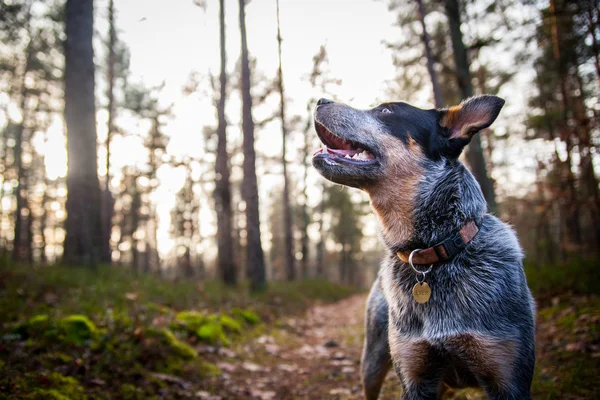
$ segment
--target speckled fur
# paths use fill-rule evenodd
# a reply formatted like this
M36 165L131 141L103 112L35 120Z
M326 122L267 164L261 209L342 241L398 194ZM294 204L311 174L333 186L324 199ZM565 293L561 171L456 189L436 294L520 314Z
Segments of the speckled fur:
M457 158L469 138L481 127L490 125L502 106L501 99L487 96L468 100L453 111L476 110L490 121L477 122L476 129L442 125L467 119L468 115L458 115L445 119L449 110L419 110L402 103L393 111L402 117L392 120L385 116L378 118L376 112L384 105L372 110L361 111L336 103L329 109L317 110L315 118L342 137L364 144L378 156L380 164L359 173L342 165L333 166L315 162L315 166L327 178L335 182L361 188L369 194L376 213L396 214L401 221L412 226L391 229L385 218L379 218L388 251L368 299L366 317L366 337L361 366L365 399L376 400L390 364L394 367L403 387L402 399L437 399L446 387L481 386L491 399L529 399L535 359L534 338L534 303L528 287L522 265L523 254L514 231L494 216L489 214L479 186L472 175ZM458 231L467 221L481 219L480 231L464 250L449 262L436 266L426 279L432 290L430 301L421 305L411 295L415 279L415 273L395 255L396 251L433 246ZM387 208L383 211L377 208L386 184L390 187L385 196L405 196L395 203L386 197ZM403 169L393 163L400 159L413 164ZM419 150L415 151L413 137L419 143ZM391 168L395 175L389 180ZM361 121L367 121L363 130Z

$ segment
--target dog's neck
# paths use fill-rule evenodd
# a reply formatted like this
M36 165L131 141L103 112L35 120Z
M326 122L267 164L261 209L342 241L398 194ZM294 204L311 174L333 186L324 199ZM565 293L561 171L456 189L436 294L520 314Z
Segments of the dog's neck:
M480 188L472 174L459 161L442 161L429 164L419 179L407 180L399 183L396 189L380 187L369 192L372 207L379 220L385 245L393 252L431 247L457 232L469 221L481 218L487 212L487 206Z

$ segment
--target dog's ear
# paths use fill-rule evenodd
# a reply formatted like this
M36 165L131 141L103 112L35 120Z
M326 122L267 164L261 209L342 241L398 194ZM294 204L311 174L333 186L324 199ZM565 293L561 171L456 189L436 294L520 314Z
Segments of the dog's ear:
M490 126L496 119L505 102L504 100L496 96L488 95L483 95L465 99L461 104L446 109L440 110L440 118L439 123L442 128L442 133L449 141L451 153L458 151L457 157L464 146L468 144L474 135L481 130Z

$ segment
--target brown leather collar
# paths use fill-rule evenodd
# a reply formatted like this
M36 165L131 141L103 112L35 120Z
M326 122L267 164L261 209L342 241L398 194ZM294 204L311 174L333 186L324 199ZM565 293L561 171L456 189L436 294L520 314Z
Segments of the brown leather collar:
M457 233L451 237L432 247L415 252L413 256L413 264L433 264L447 261L451 259L464 249L469 242L476 236L479 231L479 225L474 221L470 221ZM400 260L405 263L409 263L409 257L412 251L398 251L397 255Z

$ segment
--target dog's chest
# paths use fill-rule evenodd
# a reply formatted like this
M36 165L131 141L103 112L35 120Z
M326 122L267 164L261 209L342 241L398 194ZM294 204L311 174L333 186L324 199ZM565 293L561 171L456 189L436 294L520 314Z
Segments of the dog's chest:
M462 276L454 270L452 275L445 271L434 271L425 278L432 292L429 301L423 304L418 303L413 296L413 288L417 282L414 272L394 264L382 269L381 282L384 295L389 306L390 314L390 320L393 324L392 329L402 335L422 338L428 340L433 340L468 331L478 331L483 330L486 320L491 319L491 315L486 309L486 289L476 281ZM489 318L480 316L490 314Z

